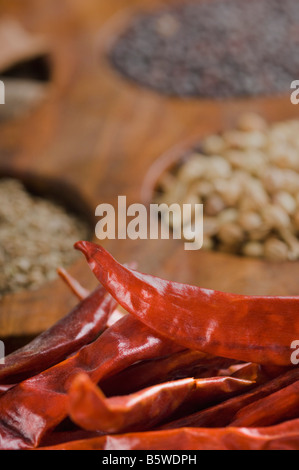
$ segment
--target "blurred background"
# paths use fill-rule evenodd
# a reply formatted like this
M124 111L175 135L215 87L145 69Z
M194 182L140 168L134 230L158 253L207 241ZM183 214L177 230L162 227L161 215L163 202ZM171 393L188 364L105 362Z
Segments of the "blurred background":
M277 295L297 294L299 211L299 145L298 106L291 104L291 81L299 79L299 6L297 0L188 0L109 0L0 0L0 78L5 86L5 104L0 106L0 338L10 338L12 346L41 332L67 313L76 301L56 273L58 267L63 266L88 289L97 285L84 261L72 248L77 239L95 240L95 208L102 203L117 205L117 196L126 195L128 204L157 202L204 203L205 211L205 248L194 253L185 251L183 240L108 240L102 243L121 262L136 261L140 270L166 278L220 290L246 294Z

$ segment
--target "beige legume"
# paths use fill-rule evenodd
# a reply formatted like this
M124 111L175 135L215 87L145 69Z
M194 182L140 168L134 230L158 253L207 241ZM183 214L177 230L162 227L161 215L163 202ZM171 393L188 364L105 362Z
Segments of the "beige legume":
M168 180L162 180L161 189L166 188L164 194L157 196L158 201L167 200L182 203L193 194L204 204L204 230L205 236L204 249L212 249L235 253L243 256L259 257L277 261L299 259L299 119L269 124L260 116L253 113L248 113L239 118L236 128L226 131L221 134L209 136L202 141L201 152L193 152L187 162L181 165L176 173L171 172L171 179L167 189Z

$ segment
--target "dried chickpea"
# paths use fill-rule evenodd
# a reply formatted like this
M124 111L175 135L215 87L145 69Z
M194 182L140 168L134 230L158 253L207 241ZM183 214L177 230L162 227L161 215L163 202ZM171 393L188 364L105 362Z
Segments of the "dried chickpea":
M280 206L272 204L265 207L262 212L262 215L264 222L274 229L280 229L284 227L286 227L290 225L290 218L286 211Z
M287 214L291 215L295 213L297 206L295 198L292 195L285 191L280 191L274 195L273 200L274 204L276 204L280 206L284 209Z
M231 222L227 222L229 223L222 224L219 229L218 236L221 241L222 242L226 245L232 245L237 244L243 241L244 237L244 233L240 226L238 224Z
M201 180L194 183L193 184L191 188L192 191L197 194L201 197L203 198L209 196L214 190L213 184L209 181L203 180Z
M298 190L299 186L299 173L296 172L292 170L283 170L284 174L284 185L283 189L291 193L292 194L296 194Z
M180 169L178 175L178 179L182 182L189 183L199 178L204 177L207 165L207 158L199 154L193 154L188 160Z
M221 154L225 151L226 147L226 144L223 138L219 135L211 135L204 139L203 144L203 151L208 155L217 155Z
M256 212L252 212L248 211L250 212L241 212L239 215L238 221L243 230L250 232L258 229L262 226L263 222L262 218L260 214Z
M169 205L171 204L180 202L186 195L188 186L180 181L178 180L176 184L177 185L172 185L170 189L166 192L158 195L157 201L159 204L164 203Z
M266 191L267 191L271 194L272 192L272 194L281 190L284 190L285 184L285 179L284 175L282 171L274 167L269 167L261 177L261 181Z
M259 180L255 178L252 178L247 181L245 185L244 190L245 197L247 197L251 199L252 200L252 204L254 208L259 209L263 207L268 204L269 204L270 200L270 199L262 184Z
M284 143L282 142L287 142L290 135L289 121L286 122L284 122L274 123L270 128L268 133L270 142L275 142L277 145L279 142Z
M259 206L257 206L256 202L249 196L246 195L239 201L238 206L240 212L254 212L259 210Z
M256 131L251 131L246 133L246 148L253 149L262 149L266 147L267 143L267 139L264 133L264 132L259 131L255 130Z
M242 190L242 186L240 182L233 178L229 180L217 179L214 182L214 189L216 193L220 195L224 202L228 206L236 206L241 194Z
M245 168L251 175L255 176L260 177L260 175L264 173L264 172L267 167L268 163L264 153L257 149L253 149L255 150L250 150L246 151L245 156L245 160L246 164Z
M223 200L220 196L216 194L212 194L212 195L208 197L204 206L205 211L206 215L210 216L214 216L218 215L221 211L225 209L225 204Z
M288 248L286 244L282 241L276 238L270 238L265 242L264 247L264 254L266 258L272 261L284 261L288 259Z
M249 239L252 241L260 241L262 242L266 240L269 235L271 231L271 228L265 223L263 223L260 227L250 231L248 234Z
M260 116L255 113L246 113L239 118L238 123L237 125L239 130L244 131L258 131L265 132L268 126L265 120Z
M264 247L262 243L258 242L249 242L245 244L242 250L243 255L251 257L261 258L264 254Z
M243 165L244 152L241 150L232 149L228 149L225 154L225 156L227 160L231 165L234 168L239 168L241 169Z
M204 204L204 235L206 239L204 246L231 253L241 253L245 256L256 257L264 257L271 260L299 259L299 182L299 120L295 119L270 125L260 116L250 112L240 117L236 128L205 138L201 146L201 153L194 152L174 177L177 182L173 183L173 174L159 186L165 189L166 197L172 202L183 203L194 196Z
M232 149L243 149L245 146L245 141L244 137L245 133L237 130L230 130L223 133L223 137L225 141L227 147L231 148Z
M222 178L226 179L230 178L232 174L232 170L230 164L222 157L216 156L212 156L208 158L207 159L207 163L205 171L205 175L204 175L207 180L213 180L217 178Z
M283 169L289 169L297 171L299 170L299 165L298 152L295 148L285 144L275 145L269 149L269 155L271 163L276 166Z
M294 260L299 258L299 242L298 240L291 231L287 228L282 228L279 232L280 235L283 240L287 244L290 249L289 256L289 258Z
M263 132L259 131L242 132L237 130L231 130L233 131L228 131L224 133L224 139L227 145L233 148L242 149L260 149L264 148L267 144L267 140L265 135Z
M232 222L236 222L238 218L239 213L237 209L231 208L227 209L226 209L219 214L217 220L220 226L220 224L222 224Z

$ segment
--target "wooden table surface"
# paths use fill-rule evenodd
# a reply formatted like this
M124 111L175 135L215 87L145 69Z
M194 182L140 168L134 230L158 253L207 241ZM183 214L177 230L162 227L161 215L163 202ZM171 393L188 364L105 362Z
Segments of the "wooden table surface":
M214 101L210 100L169 98L128 82L112 69L107 59L107 51L120 30L137 8L153 7L156 3L151 0L140 2L136 0L42 0L1 0L0 5L1 18L11 14L33 35L44 35L48 44L52 67L52 78L46 99L30 115L0 124L0 175L16 174L31 179L42 186L45 179L66 196L71 195L74 207L84 201L93 216L97 204L107 202L116 206L118 195L126 195L128 204L141 201L141 187L150 167L157 158L170 148L191 136L199 137L231 127L242 112L256 111L272 122L298 116L299 108L290 103L290 96L240 100ZM103 242L104 246L121 262L136 261L140 270L166 278L230 292L266 295L299 295L299 266L297 262L273 263L210 252L187 252L181 241L153 240L144 241L116 240ZM59 279L35 291L6 296L0 303L0 338L36 335L67 313L76 301ZM96 283L84 260L80 259L70 270L85 286L92 288Z

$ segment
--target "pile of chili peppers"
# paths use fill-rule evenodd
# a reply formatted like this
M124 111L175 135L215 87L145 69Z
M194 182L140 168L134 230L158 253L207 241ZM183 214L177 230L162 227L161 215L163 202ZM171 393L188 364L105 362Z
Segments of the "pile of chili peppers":
M79 299L78 305L64 318L25 347L11 354L0 368L0 449L5 450L290 450L299 450L299 368L292 365L290 345L299 335L299 297L253 297L228 294L172 282L138 272L134 268L121 265L102 247L88 242L79 242L74 246L83 253L100 284L91 294L63 270L59 273Z

